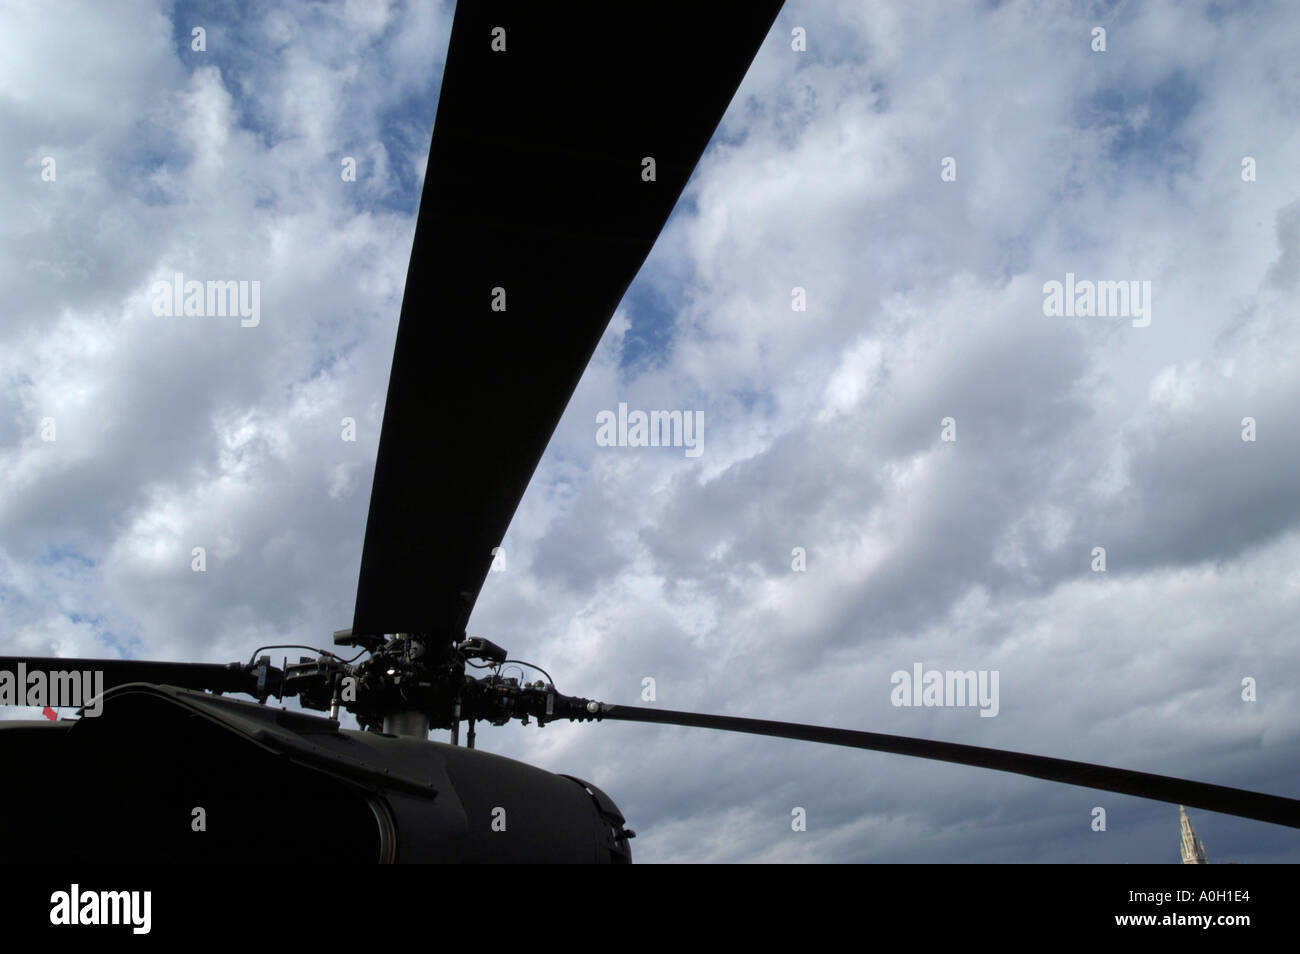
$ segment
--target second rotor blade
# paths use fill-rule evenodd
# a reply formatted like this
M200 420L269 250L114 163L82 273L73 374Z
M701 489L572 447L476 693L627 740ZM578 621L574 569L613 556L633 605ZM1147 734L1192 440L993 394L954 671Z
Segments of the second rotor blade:
M1206 783L1088 763L962 744L802 724L686 712L609 705L602 708L600 719L627 721L717 729L872 750L1009 772L1052 781L1152 799L1296 828L1300 828L1300 800Z

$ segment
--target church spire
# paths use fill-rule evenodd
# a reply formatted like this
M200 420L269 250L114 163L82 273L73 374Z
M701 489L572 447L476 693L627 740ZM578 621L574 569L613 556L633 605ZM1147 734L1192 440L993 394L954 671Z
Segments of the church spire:
M1181 842L1180 847L1182 863L1187 864L1208 864L1208 858L1204 844L1197 836L1193 828L1184 806L1180 805Z

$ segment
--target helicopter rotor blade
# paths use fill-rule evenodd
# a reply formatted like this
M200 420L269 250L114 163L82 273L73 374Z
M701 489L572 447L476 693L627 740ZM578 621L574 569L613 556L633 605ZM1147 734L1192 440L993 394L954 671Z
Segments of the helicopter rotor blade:
M608 18L579 3L476 2L456 6L400 317L365 534L352 632L360 637L409 632L459 639L503 536L543 452L614 310L645 260L782 5L782 0L749 0L743 3L659 0L637 18Z
M257 679L250 668L237 663L217 664L51 657L0 657L0 672L18 673L21 665L28 673L79 672L102 672L104 691L124 684L140 682L169 685L188 689L257 694ZM27 686L18 686L20 692Z
M962 744L785 722L604 704L598 718L603 719L716 729L858 748L1003 771L1088 788L1109 791L1292 827L1300 829L1300 800L1195 781L1087 763Z

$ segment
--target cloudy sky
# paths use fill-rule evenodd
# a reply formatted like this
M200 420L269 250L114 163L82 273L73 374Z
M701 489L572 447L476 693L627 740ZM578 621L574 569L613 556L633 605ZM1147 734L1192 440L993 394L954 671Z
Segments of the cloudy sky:
M1300 487L1297 279L1300 275L1300 26L1287 4L788 1L653 253L614 318L505 537L506 571L490 575L468 629L547 667L565 692L638 706L648 677L661 707L800 721L1000 747L1300 796ZM0 2L0 653L233 661L265 642L329 645L331 631L349 626L387 377L452 13L450 2L64 4L67 10ZM944 861L1177 862L1176 807L979 770L787 741L626 724L484 729L480 746L600 784L627 814L638 861ZM260 322L154 315L152 286L177 274L261 282ZM704 411L704 450L597 446L595 415L618 406ZM914 667L999 672L999 709L893 706L891 674ZM1296 831L1192 810L1212 862L1300 861ZM1067 278L1149 286L1148 317L1047 317L1044 284Z

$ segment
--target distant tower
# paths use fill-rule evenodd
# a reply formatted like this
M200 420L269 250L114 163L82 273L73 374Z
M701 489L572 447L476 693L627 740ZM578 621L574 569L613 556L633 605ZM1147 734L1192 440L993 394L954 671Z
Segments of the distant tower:
M1182 864L1208 864L1207 852L1203 843L1196 834L1184 807L1180 804L1181 843L1180 845Z

